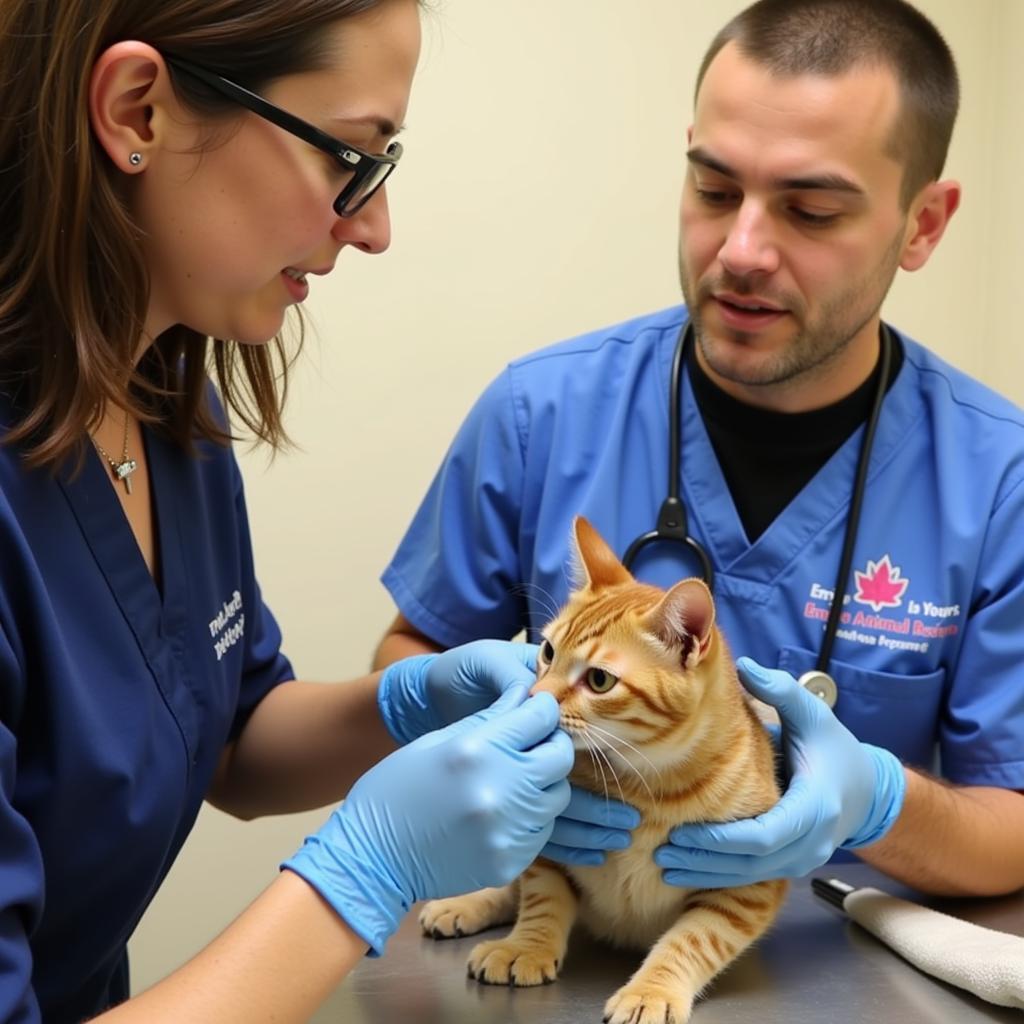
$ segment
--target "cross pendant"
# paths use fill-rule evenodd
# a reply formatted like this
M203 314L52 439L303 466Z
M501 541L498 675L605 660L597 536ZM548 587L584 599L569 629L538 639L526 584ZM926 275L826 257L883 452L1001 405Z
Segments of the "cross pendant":
M114 475L120 480L124 482L128 495L132 493L131 475L137 468L137 461L133 459L127 459L113 467Z

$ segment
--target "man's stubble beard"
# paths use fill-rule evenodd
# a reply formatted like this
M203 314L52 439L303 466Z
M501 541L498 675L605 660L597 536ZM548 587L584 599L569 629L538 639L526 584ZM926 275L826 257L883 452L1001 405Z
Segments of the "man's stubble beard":
M805 304L798 297L757 287L757 279L734 278L724 273L712 280L701 282L693 295L681 244L679 250L679 271L683 294L698 343L705 361L712 371L722 378L745 386L760 387L789 383L799 378L813 377L825 370L878 313L899 267L904 235L902 224L874 272L827 302L812 323L805 320ZM720 290L740 295L756 295L785 309L799 327L783 350L767 358L756 367L740 371L721 358L715 337L705 330L700 305ZM874 296L864 310L859 298L866 294ZM742 340L743 333L731 332L733 338Z

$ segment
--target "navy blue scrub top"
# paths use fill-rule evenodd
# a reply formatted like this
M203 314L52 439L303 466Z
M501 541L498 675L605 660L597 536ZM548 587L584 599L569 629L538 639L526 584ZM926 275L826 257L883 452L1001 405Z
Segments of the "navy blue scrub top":
M14 450L0 446L0 1022L79 1022L128 997L126 943L192 827L224 747L241 729L252 709L276 684L294 676L280 649L280 634L256 583L240 472L230 450L203 443L197 459L146 430L161 580L159 588L150 574L109 480L109 470L91 448L81 474L26 471ZM0 429L11 422L11 409L0 395Z

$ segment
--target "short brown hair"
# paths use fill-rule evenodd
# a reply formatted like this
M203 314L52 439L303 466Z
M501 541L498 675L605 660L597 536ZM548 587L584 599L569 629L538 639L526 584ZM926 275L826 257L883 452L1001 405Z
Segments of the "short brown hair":
M326 27L377 6L383 0L4 0L0 6L0 80L3 84L3 112L0 116L0 387L12 398L18 413L4 440L23 444L28 464L57 466L69 454L82 456L87 435L106 401L123 402L126 384L132 411L190 448L196 436L226 442L229 436L206 403L205 379L212 361L224 401L258 437L276 446L286 439L281 419L290 360L280 335L270 346L242 346L222 338L211 348L209 338L179 325L158 337L136 369L133 363L150 296L137 227L123 198L123 179L92 133L87 104L92 67L100 54L118 40L137 39L218 71L255 91L278 77L324 66ZM214 122L228 123L240 113L237 106L181 76L174 84L184 103Z
M959 81L954 59L942 35L930 20L905 0L759 0L731 20L714 38L699 68L696 94L713 59L727 43L735 41L742 54L782 77L809 74L836 76L862 65L878 65L891 69L900 84L902 112L889 140L889 153L905 165L900 198L905 210L919 190L942 173L959 105Z

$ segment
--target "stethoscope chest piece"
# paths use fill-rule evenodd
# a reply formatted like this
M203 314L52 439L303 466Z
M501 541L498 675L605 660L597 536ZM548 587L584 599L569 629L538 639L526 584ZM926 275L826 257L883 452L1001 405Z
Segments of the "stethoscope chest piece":
M822 700L830 709L835 707L838 695L838 689L834 680L828 673L815 669L803 673L798 680L800 684L812 694Z

